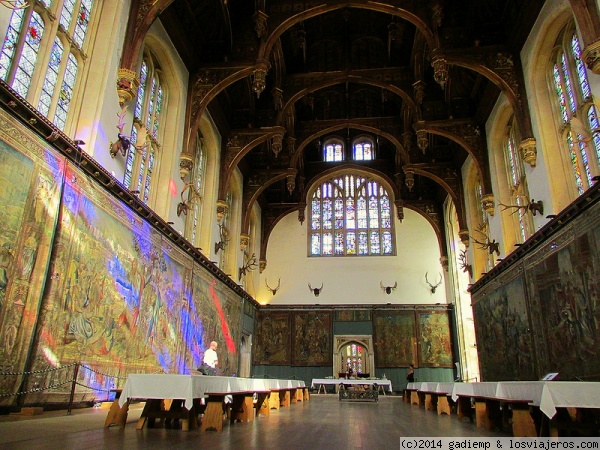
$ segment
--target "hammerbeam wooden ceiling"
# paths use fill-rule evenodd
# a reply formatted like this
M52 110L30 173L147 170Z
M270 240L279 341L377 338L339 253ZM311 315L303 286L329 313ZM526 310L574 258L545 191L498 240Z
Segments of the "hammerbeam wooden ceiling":
M312 181L331 168L323 162L319 149L324 140L335 135L349 144L355 136L368 135L376 144L376 160L360 165L387 180L394 186L398 216L407 207L422 213L438 231L441 249L445 249L442 221L442 203L448 195L455 201L461 227L466 228L460 168L470 154L474 159L485 192L491 193L484 124L500 93L506 94L514 109L523 139L532 137L518 54L543 4L544 0L398 0L375 2L365 0L309 1L281 0L134 0L127 38L133 45L125 47L122 64L125 68L138 58L144 31L159 18L190 72L188 131L197 129L202 112L209 109L224 137L220 197L225 194L232 171L238 166L245 175L243 228L248 226L248 211L254 201L259 202L263 210L264 248L272 227L284 215L296 209L303 220L307 190ZM196 135L191 131L185 151L191 151ZM414 185L408 188L407 178L414 178ZM348 161L336 165L356 164Z

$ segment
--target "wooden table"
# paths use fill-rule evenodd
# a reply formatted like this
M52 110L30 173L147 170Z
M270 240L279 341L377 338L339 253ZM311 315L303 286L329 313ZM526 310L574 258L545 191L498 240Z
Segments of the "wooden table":
M360 379L324 379L313 379L311 385L312 388L318 387L317 393L320 393L322 388L325 394L327 390L326 386L331 385L335 387L336 394L340 388L344 388L344 386L361 385L367 385L372 387L374 384L378 384L378 390L385 395L386 390L390 393L392 393L392 385L390 380Z
M268 411L265 407L265 401L274 397L273 392L280 391L287 393L287 406L289 406L290 391L295 393L305 388L304 382L300 380L257 379L233 377L219 377L196 375L158 374L130 374L119 397L115 400L120 416L119 425L125 426L127 411L126 407L130 399L146 400L146 404L138 422L137 429L142 429L145 425L153 427L155 419L168 420L181 420L182 430L188 430L197 426L197 415L204 410L200 431L211 430L221 431L225 413L232 423L238 421L253 421L255 416L253 402L255 394L259 402L256 413ZM110 411L106 422L114 422L115 413Z

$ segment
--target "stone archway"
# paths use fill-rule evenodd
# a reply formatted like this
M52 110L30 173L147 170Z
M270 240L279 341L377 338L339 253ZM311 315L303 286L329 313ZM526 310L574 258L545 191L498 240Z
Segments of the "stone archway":
M375 376L374 351L372 335L334 335L333 358L333 376L337 378L338 374L345 371L345 364L346 356L342 354L342 352L348 344L356 344L362 346L364 350L363 363L364 364L363 373L368 373L372 376Z

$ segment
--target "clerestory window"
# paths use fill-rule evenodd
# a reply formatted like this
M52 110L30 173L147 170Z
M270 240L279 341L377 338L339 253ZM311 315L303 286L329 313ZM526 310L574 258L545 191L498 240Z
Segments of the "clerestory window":
M313 191L311 198L309 245L309 256L353 256L394 255L394 247L391 202L388 192L378 180L358 173L348 173L332 177L325 181Z
M333 139L326 142L323 148L325 162L338 162L344 160L344 147L342 141L338 139Z
M153 176L158 162L157 158L160 148L161 115L165 102L166 93L161 79L162 73L159 63L150 52L145 52L140 71L140 81L134 111L134 122L131 133L131 143L127 156L124 183L131 191L136 191L143 202L147 203L150 197Z
M573 173L575 184L580 195L593 184L592 179L593 173L598 171L600 156L600 124L597 111L588 80L586 67L581 58L581 46L573 25L565 28L557 40L551 75L554 85L559 114L558 118L565 141L564 145L568 151Z
M25 98L62 131L66 131L68 118L76 82L87 57L83 49L86 44L86 37L90 22L90 17L94 4L93 0L66 0L48 3L48 7L42 2L29 2L29 7L16 9L12 12L0 56L0 77L5 81L20 95ZM60 15L56 21L56 13Z
M369 161L374 159L373 147L373 143L370 139L366 138L361 138L356 140L355 141L353 147L353 160L358 161Z

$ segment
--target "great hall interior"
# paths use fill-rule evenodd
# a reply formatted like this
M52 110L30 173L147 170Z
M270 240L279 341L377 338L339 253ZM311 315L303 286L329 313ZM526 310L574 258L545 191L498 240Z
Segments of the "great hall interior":
M0 32L5 35L0 61L0 409L11 412L26 406L98 401L133 374L194 374L210 341L218 341L219 376L312 381L352 377L389 380L396 394L405 391L409 364L415 365L416 381L470 383L539 380L549 373L558 373L557 381L600 382L600 211L598 188L600 165L600 5L595 0L392 0L388 1L200 0L0 0Z

